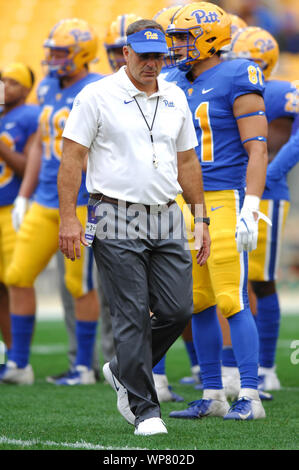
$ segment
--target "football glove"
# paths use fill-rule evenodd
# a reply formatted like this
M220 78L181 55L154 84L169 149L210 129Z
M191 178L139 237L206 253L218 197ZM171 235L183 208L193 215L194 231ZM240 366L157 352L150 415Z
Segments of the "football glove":
M272 225L271 220L259 211L259 204L260 200L259 197L252 195L246 195L244 201L243 206L237 220L236 232L235 236L237 245L238 252L246 251L249 252L257 248L258 230L258 223L259 219L263 219L265 221L270 225ZM258 214L255 220L254 213Z
M29 206L29 203L28 198L21 196L16 196L18 197L15 199L13 208L12 213L12 220L13 226L16 231L18 231Z

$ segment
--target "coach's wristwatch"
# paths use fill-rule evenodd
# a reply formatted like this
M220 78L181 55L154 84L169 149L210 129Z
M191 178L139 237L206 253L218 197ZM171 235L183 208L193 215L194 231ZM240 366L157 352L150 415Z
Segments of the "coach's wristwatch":
M209 227L210 223L210 218L208 217L196 217L195 216L194 221L195 224L199 222L204 223L206 223Z

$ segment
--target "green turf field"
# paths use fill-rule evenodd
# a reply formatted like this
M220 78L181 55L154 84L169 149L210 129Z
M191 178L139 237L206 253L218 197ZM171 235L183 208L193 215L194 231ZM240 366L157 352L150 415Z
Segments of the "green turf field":
M183 376L189 374L189 365L182 341L178 340L169 352L167 358L167 369L169 381L176 392L185 397L185 403L162 404L162 416L168 428L168 434L150 437L133 436L133 427L126 423L116 410L116 395L109 386L101 382L93 386L67 387L59 387L46 383L44 379L46 375L58 373L67 368L66 349L66 335L63 323L59 321L41 321L37 323L33 345L32 362L36 377L35 386L17 386L1 385L0 426L0 449L160 449L192 449L203 450L246 449L250 450L269 449L299 449L299 364L292 364L290 358L292 353L299 363L299 346L297 352L289 347L293 340L299 340L299 319L297 315L284 315L282 319L281 332L278 347L277 370L284 389L273 393L274 401L264 403L267 415L265 420L250 422L225 422L220 418L208 418L193 421L175 420L167 417L172 409L182 409L188 402L201 397L201 392L195 391L193 387L180 385L178 380Z

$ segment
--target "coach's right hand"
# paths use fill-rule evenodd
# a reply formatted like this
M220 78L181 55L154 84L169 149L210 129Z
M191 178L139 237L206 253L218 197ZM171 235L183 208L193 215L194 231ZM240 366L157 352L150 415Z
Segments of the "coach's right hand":
M59 233L59 248L66 258L71 259L73 262L76 258L80 260L81 254L81 244L85 246L90 246L85 238L84 230L78 218L76 216L69 218L61 219Z

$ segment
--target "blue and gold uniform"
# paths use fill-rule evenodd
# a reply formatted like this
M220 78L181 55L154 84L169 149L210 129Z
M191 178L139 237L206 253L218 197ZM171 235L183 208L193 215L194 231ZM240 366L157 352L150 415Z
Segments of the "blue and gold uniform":
M39 120L39 127L42 141L43 151L39 182L32 205L25 217L18 235L18 241L12 262L8 272L9 284L21 287L31 287L39 273L45 268L53 254L58 250L59 212L59 205L57 187L57 175L60 163L62 148L62 134L65 123L73 104L74 98L84 86L93 81L100 79L102 75L94 74L89 74L67 88L62 88L59 79L47 77L40 84L38 88L38 97L41 109ZM74 263L66 259L66 285L75 298L80 297L94 287L91 282L91 274L92 258L88 254L90 250L85 250L81 258ZM86 207L88 195L85 185L85 175L82 173L82 182L77 202L78 206L77 213L81 223L85 226L86 216Z
M17 196L21 182L21 178L17 176L11 167L2 159L0 154L0 219L1 241L0 272L0 282L6 283L5 272L11 260L16 238L16 233L12 225L12 220L11 213L14 201ZM0 116L0 141L2 142L14 152L23 153L29 138L36 132L38 124L39 106L23 104L14 108L10 111Z
M173 81L184 90L192 113L199 144L196 150L202 169L207 214L211 219L210 231L212 250L206 266L198 267L193 251L194 312L197 313L213 305L217 304L226 318L248 307L247 286L247 253L237 253L236 243L234 237L238 214L243 204L248 155L241 141L237 123L233 113L233 102L241 95L252 93L263 95L264 91L263 75L260 68L251 61L244 59L239 61L222 62L206 71L196 78L194 82L190 82L187 74L178 70L172 71L167 75L166 80ZM179 202L182 208L183 199L179 197Z
M290 205L289 200L290 200L289 189L287 181L287 174L275 182L275 187L265 188L260 205L260 210L272 220L272 227L261 223L259 229L257 249L250 253L249 258L249 280L256 281L271 281L276 279L279 260L279 256L283 233ZM287 118L294 119L297 115L299 109L298 92L296 88L291 82L280 80L268 80L265 84L265 92L264 97L267 119L269 123L278 118Z

